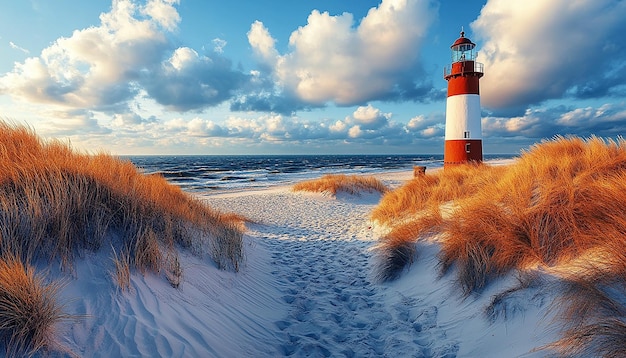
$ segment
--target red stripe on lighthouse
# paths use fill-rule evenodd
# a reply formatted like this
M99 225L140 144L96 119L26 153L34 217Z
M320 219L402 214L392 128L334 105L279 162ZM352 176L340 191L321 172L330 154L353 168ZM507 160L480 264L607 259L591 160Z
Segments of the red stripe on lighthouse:
M461 94L479 94L479 77L475 76L468 76L466 77L457 77L449 79L448 88L448 97Z
M464 164L470 161L477 162L482 161L482 140L478 139L479 140L446 140L444 150L444 166Z

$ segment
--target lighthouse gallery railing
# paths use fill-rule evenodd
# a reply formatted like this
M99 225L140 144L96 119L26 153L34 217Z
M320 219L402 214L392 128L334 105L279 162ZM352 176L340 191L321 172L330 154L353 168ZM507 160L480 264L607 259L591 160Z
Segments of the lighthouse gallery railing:
M461 71L455 71L455 74L472 73L484 73L484 64L479 62L471 61L461 62ZM452 72L452 65L444 66L444 77L450 76ZM458 67L454 65L455 69Z

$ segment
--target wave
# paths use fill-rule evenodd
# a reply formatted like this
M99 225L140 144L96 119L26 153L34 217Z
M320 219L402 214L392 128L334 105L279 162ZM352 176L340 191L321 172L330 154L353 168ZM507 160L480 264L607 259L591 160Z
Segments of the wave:
M300 155L262 156L132 156L126 157L147 174L159 174L185 190L193 192L211 190L256 188L279 184L287 184L331 173L354 174L372 174L377 172L399 170L409 170L416 165L434 168L443 166L443 155ZM484 159L510 159L516 155L487 155Z

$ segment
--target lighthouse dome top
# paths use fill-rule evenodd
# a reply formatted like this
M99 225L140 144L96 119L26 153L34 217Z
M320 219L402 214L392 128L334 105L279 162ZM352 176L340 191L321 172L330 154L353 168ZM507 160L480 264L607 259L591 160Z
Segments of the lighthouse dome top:
M458 51L463 52L472 50L476 45L468 38L467 38L463 35L465 35L464 31L461 31L460 35L462 35L452 44L451 49L454 51Z

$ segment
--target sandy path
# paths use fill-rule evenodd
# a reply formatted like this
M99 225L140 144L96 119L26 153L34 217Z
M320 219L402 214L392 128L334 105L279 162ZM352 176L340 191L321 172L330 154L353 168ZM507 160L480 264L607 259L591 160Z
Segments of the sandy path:
M244 214L260 223L251 226L248 234L254 238L269 252L275 284L288 313L284 318L271 323L275 326L277 339L275 346L278 354L289 356L335 356L358 357L368 356L411 357L455 357L459 346L445 338L445 332L437 325L437 307L424 305L420 300L404 298L390 287L373 281L371 271L372 252L370 248L376 243L367 217L379 197L343 198L335 199L318 195L295 193L283 190L208 197L211 206Z

